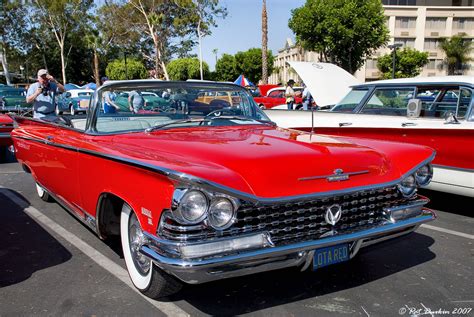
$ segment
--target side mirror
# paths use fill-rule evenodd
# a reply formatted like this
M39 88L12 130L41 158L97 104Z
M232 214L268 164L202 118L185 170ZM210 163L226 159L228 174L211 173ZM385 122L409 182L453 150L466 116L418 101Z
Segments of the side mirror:
M68 91L65 95L66 98L70 98L71 97L71 93L69 92Z
M460 124L460 123L457 118L454 112L450 111L448 111L445 115L445 124Z
M420 99L410 99L408 100L407 109L407 117L412 118L417 118L419 117L421 112L422 104Z

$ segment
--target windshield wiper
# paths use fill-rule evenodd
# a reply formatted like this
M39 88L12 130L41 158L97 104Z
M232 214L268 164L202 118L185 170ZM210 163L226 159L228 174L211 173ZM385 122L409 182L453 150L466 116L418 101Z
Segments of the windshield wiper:
M162 129L163 128L173 125L185 123L190 123L197 122L199 123L204 122L208 122L211 120L208 118L202 118L196 119L186 119L170 122L164 124L158 125L145 129L145 133L146 131L147 133Z

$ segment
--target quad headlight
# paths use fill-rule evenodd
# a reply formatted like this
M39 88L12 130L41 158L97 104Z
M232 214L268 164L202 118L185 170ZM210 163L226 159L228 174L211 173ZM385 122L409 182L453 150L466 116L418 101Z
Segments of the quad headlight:
M238 202L236 199L221 195L218 195L206 192L196 189L175 189L173 198L171 211L175 220L183 225L197 224L201 222L217 230L223 230L231 226L235 219L235 213L237 209Z
M427 164L418 169L415 174L416 181L419 186L425 186L429 184L433 176L433 168L431 164Z
M230 200L226 198L218 198L212 202L208 214L208 221L210 226L218 230L222 230L229 227L233 223L234 215L234 206Z
M209 206L209 202L205 194L200 191L196 190L191 190L184 193L180 192L182 195L177 203L175 208L172 209L172 212L177 221L186 224L195 224L200 222L206 217L208 208Z
M407 198L412 197L416 192L417 187L416 184L415 176L411 175L410 175L405 178L398 184L398 188L402 195Z

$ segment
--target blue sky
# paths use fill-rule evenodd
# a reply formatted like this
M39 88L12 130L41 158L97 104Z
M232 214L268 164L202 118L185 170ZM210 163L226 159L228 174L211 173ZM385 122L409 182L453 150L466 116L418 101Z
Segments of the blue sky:
M204 38L202 42L203 60L209 64L211 70L214 70L215 62L215 56L212 52L213 49L218 48L218 58L224 53L233 54L254 47L261 47L261 20L262 0L220 0L221 5L227 8L228 14L226 18L217 20L218 26L212 30L212 35ZM288 26L288 21L291 16L291 10L304 5L305 0L267 0L268 30L268 48L276 55L279 49L283 47L287 37L294 39L294 35ZM198 49L196 46L194 53L198 54Z

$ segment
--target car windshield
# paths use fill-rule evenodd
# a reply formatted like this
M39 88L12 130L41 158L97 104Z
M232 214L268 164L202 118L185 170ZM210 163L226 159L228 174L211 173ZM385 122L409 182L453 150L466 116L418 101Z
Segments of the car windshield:
M332 111L343 112L352 112L360 103L369 90L367 89L353 89L337 104L330 110Z
M221 126L258 124L256 125L271 124L270 120L256 105L248 91L236 85L215 83L145 81L111 83L98 91L95 113L97 117L95 128L99 133L111 133L137 131L151 131L175 128Z

